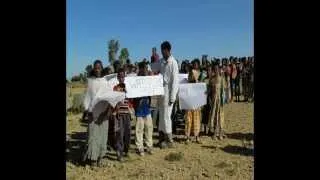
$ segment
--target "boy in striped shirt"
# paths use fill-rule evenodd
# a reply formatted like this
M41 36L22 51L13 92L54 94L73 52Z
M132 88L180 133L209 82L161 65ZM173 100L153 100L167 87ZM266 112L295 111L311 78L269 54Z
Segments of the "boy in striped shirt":
M131 124L131 120L132 104L130 99L126 99L122 102L118 103L113 113L114 120L115 124L115 131L116 145L117 157L118 161L123 161L122 157L124 156L128 156L128 151L130 146ZM117 77L119 82L120 83L113 87L113 91L126 92L125 83L124 84L125 77L125 73L124 69L119 69Z

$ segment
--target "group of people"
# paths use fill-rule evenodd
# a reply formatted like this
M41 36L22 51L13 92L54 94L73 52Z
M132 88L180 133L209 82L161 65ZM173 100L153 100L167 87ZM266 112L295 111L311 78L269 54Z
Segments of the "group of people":
M209 134L216 139L223 139L225 136L223 129L224 125L224 104L232 102L234 96L240 96L239 83L240 78L244 83L245 100L253 96L252 89L254 85L246 85L251 83L249 76L253 73L253 59L242 61L233 60L225 62L224 59L222 64L218 61L206 62L201 65L198 59L193 60L190 64L185 61L179 65L175 58L171 54L171 45L167 40L161 44L162 59L159 58L155 48L152 49L151 63L161 62L161 67L159 71L152 71L149 63L145 60L139 63L137 67L129 63L121 66L118 62L113 64L113 70L110 68L103 68L102 62L98 60L94 62L91 78L100 78L112 72L117 73L118 84L114 86L113 91L126 92L125 78L134 72L138 76L144 76L162 74L163 78L164 95L160 96L144 97L128 99L118 103L115 108L109 106L98 115L94 116L90 109L90 98L95 93L94 89L88 89L84 104L86 109L85 116L89 121L88 132L87 147L83 157L83 161L87 161L92 165L101 166L109 145L115 149L118 161L123 161L123 158L129 155L131 131L131 123L134 114L136 120L135 127L135 142L137 149L137 153L142 156L146 153L153 154L153 134L154 126L156 126L159 133L159 143L157 144L161 149L174 147L173 135L172 133L175 129L173 120L174 115L179 111L178 104L178 87L179 83L178 78L178 73L188 73L188 83L206 82L207 86L207 104L201 108L183 111L185 118L185 131L186 143L192 141L191 135L195 136L195 142L201 143L200 138L201 121L204 126L205 134ZM144 141L146 145L144 148Z
M199 72L200 72L199 81L204 82L208 76L207 72L209 67L215 64L219 67L219 70L222 74L226 84L225 91L225 98L227 103L234 102L240 102L240 96L243 95L243 101L247 102L248 101L253 101L254 77L254 61L253 57L240 57L242 58L234 57L229 58L215 59L210 61L204 60L202 61L202 65L200 65L200 60L198 59L193 60L190 64L188 60L182 61L181 66L180 73L189 73L194 66L194 61L197 64Z
M188 74L189 83L197 83L202 82L207 84L207 104L201 108L192 110L180 111L185 117L185 133L188 143L190 140L190 132L192 128L197 143L198 142L201 129L202 129L203 134L211 136L215 139L219 139L221 140L225 137L224 128L224 105L235 102L240 102L241 95L243 95L243 102L253 101L254 84L253 81L254 70L253 61L253 57L244 58L237 58L229 57L231 59L223 58L221 63L220 59L211 60L211 62L203 59L201 64L199 59L194 59L190 64L188 60L182 62L181 65L180 73Z

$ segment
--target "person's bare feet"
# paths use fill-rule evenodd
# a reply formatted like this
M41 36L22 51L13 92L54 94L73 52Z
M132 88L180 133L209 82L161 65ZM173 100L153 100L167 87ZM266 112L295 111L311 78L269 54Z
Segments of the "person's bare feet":
M175 148L175 146L173 142L167 142L167 147L170 148Z
M218 138L219 140L223 140L224 139L223 135L222 135L218 136Z
M189 144L190 142L191 141L189 136L186 136L185 144Z
M189 144L190 143L190 139L186 139L185 144Z
M202 144L202 142L201 142L199 137L197 135L196 140L197 145L198 144Z
M151 147L148 147L146 151L150 156L151 154L152 156L153 152Z
M213 135L212 138L212 139L216 141L217 140L217 136Z
M144 156L144 151L142 150L138 150L138 154L141 156Z

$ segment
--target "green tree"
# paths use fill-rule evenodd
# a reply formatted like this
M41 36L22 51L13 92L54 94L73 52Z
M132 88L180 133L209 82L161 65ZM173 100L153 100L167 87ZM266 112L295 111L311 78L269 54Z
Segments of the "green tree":
M71 79L71 83L72 82L80 81L80 77L76 75L75 77L74 75Z
M87 79L89 77L91 72L93 69L92 65L90 64L88 65L87 65L85 69L84 75Z
M120 52L119 58L121 65L123 65L127 62L126 61L129 57L129 52L127 48L122 48Z
M116 40L113 39L109 41L108 44L108 49L109 63L112 64L113 64L116 59L116 56L120 46L119 42L120 41Z
M79 77L80 81L83 82L84 75L81 73L80 72Z
M79 76L79 81L82 82L87 82L87 78L85 74L86 73L80 73Z

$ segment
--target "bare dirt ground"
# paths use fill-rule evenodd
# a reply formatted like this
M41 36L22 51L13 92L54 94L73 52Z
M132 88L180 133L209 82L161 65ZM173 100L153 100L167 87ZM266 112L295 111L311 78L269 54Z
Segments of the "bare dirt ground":
M225 127L228 138L221 141L215 141L206 136L202 137L202 144L193 143L186 145L182 140L182 135L176 136L175 148L162 150L156 147L154 149L154 154L141 157L136 154L134 142L134 130L132 133L132 143L130 151L130 157L125 159L122 163L115 161L116 156L114 151L110 152L104 162L106 167L98 168L92 168L88 166L83 166L78 163L85 144L86 132L86 124L81 123L81 114L73 115L69 114L67 117L67 132L66 175L68 180L76 180L87 179L91 180L124 179L175 179L179 180L204 179L224 179L229 180L253 179L254 156L253 153L253 103L232 103L225 106ZM165 158L171 153L180 153L181 159L176 161L169 161ZM154 134L154 145L158 141L156 131Z

